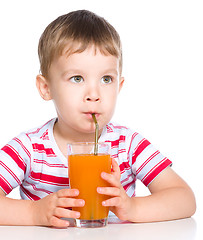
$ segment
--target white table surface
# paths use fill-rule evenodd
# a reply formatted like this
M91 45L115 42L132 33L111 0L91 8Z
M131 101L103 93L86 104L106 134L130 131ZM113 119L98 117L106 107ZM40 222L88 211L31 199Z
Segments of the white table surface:
M154 240L152 239L161 240L186 240L203 239L200 235L197 234L197 223L194 217L180 220L164 222L135 224L131 223L123 223L119 222L114 219L110 220L109 224L105 227L101 228L88 229L83 228L83 229L72 227L65 229L58 229L45 227L25 226L0 226L0 239L10 240L14 239L18 240L40 240L44 239L53 240L69 240L67 239L97 240L101 239L103 240L114 239L118 240L120 239L125 240L129 239L144 240Z

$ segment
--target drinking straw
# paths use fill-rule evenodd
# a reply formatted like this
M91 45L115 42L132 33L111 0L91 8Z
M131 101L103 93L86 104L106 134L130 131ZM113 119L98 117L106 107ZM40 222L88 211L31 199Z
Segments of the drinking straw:
M94 155L98 155L98 142L99 130L99 126L97 120L95 116L95 113L93 113L92 116L93 119L95 124L95 144L94 151Z

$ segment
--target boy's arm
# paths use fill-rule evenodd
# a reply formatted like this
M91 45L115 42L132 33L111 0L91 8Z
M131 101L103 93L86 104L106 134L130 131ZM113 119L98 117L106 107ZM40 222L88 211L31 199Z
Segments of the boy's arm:
M112 174L103 173L102 177L112 185L112 187L106 188L98 188L99 193L111 196L111 198L102 203L106 206L110 206L110 209L122 220L126 220L134 222L146 222L161 221L177 219L189 217L193 215L196 209L195 198L193 193L189 186L169 167L160 173L149 186L149 188L151 195L143 197L128 197L120 183L120 178L119 167L115 161L116 160L112 160L113 171Z
M84 200L78 199L73 198L79 195L79 191L75 189L63 189L51 194L44 198L37 201L11 199L5 196L5 194L0 188L0 225L29 225L52 226L62 228L69 226L69 222L60 218L78 218L80 215L80 213L67 208L74 207L80 207L84 206Z
M159 221L179 219L183 218L190 217L195 213L196 207L196 203L194 195L192 191L188 185L169 167L157 176L157 177L148 187L152 195L145 197L138 197L133 199L133 203L135 211L135 220L138 222L155 221Z
M0 189L0 225L33 225L33 221L31 212L32 206L32 201L26 200L21 200L13 199L6 197L4 192Z

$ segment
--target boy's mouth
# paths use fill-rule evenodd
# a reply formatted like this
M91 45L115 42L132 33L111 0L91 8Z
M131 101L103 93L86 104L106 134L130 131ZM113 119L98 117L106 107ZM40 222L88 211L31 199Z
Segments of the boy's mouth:
M92 119L92 114L94 113L96 118L97 118L101 115L99 113L93 112L84 112L85 116L89 119Z

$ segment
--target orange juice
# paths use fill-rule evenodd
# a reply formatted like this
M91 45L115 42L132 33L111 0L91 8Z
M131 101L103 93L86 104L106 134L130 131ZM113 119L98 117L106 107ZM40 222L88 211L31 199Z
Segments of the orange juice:
M100 154L96 155L92 154L76 154L68 156L69 166L69 174L70 184L71 188L78 189L80 193L79 194L78 198L85 200L85 207L73 208L74 211L80 211L81 215L80 219L89 220L94 220L107 218L109 209L110 208L102 206L102 202L110 197L103 195L97 193L97 187L104 187L110 185L106 181L101 178L101 173L104 172L111 173L111 160L110 155L104 154Z

